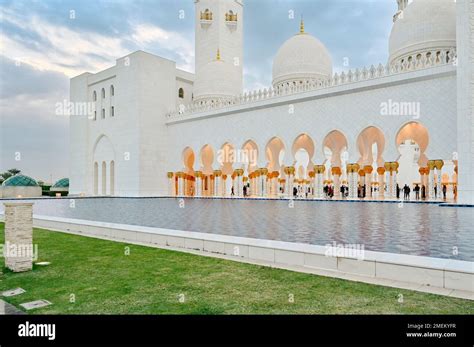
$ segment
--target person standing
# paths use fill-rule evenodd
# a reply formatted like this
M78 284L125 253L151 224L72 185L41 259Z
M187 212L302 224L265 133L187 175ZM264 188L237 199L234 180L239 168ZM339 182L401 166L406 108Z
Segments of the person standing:
M444 184L442 188L443 196L443 200L446 200L447 186L445 185Z
M420 192L420 188L418 184L416 184L414 188L415 194L415 199L418 201L420 197L419 192Z

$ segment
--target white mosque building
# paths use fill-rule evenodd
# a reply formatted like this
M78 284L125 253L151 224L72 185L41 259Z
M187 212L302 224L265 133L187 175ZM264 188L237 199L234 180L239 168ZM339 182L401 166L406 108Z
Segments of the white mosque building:
M332 187L335 198L341 197L341 185L347 188L348 198L357 198L360 187L365 187L365 199L390 199L396 197L396 185L423 186L428 200L440 199L443 186L447 187L447 197L468 204L474 203L474 116L474 0L397 0L398 6L388 44L389 61L334 74L331 54L322 42L305 30L303 21L274 56L272 86L266 89L243 93L243 28L245 21L243 0L195 0L195 74L179 70L174 61L140 51L117 60L115 66L97 73L85 73L71 79L71 103L93 103L92 114L70 116L70 195L241 197L291 197L296 186L309 198L324 199L324 187Z

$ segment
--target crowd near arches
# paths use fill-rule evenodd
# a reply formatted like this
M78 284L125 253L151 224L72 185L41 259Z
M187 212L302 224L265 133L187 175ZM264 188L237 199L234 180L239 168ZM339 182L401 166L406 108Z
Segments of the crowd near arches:
M393 135L394 143L387 142L386 134L376 126L369 126L361 130L352 143L342 131L335 129L329 132L319 141L313 138L310 133L300 133L288 144L278 136L271 137L265 142L257 142L264 148L260 148L255 139L246 139L242 144L225 142L215 149L209 144L205 144L200 148L197 161L192 147L186 147L183 151L182 166L175 172L168 172L169 187L168 192L171 196L271 198L346 199L363 199L378 200L382 199L429 200L455 200L457 193L457 158L428 158L429 136L428 129L419 122L411 121L401 126L397 133ZM387 159L385 151L390 146L395 146L395 157Z

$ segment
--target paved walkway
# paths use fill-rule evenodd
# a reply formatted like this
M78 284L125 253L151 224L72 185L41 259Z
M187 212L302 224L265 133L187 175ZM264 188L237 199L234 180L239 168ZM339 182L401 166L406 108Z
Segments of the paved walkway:
M14 306L0 299L0 315L20 315L25 314L24 312L18 309Z

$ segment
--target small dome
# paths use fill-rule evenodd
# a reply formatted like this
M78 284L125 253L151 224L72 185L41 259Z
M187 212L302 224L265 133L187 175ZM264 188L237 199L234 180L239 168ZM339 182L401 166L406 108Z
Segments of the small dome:
M277 87L283 83L310 80L324 80L332 77L332 60L328 51L324 45L316 38L304 32L304 28L302 24L301 32L286 41L279 50L273 62L273 86Z
M242 92L239 88L239 71L237 67L220 59L220 55L218 54L217 59L208 63L197 73L197 77L194 84L194 100L198 101L201 100L205 101L208 100L229 99L238 95Z
M407 56L432 51L437 51L441 49L450 49L456 46L456 3L452 0L415 0L408 5L398 18L393 25L389 40L389 60L390 64L395 63Z
M28 176L18 174L9 178L2 183L2 186L38 186L38 183L32 178Z
M69 179L67 178L63 178L59 180L50 188L68 188L69 186Z

